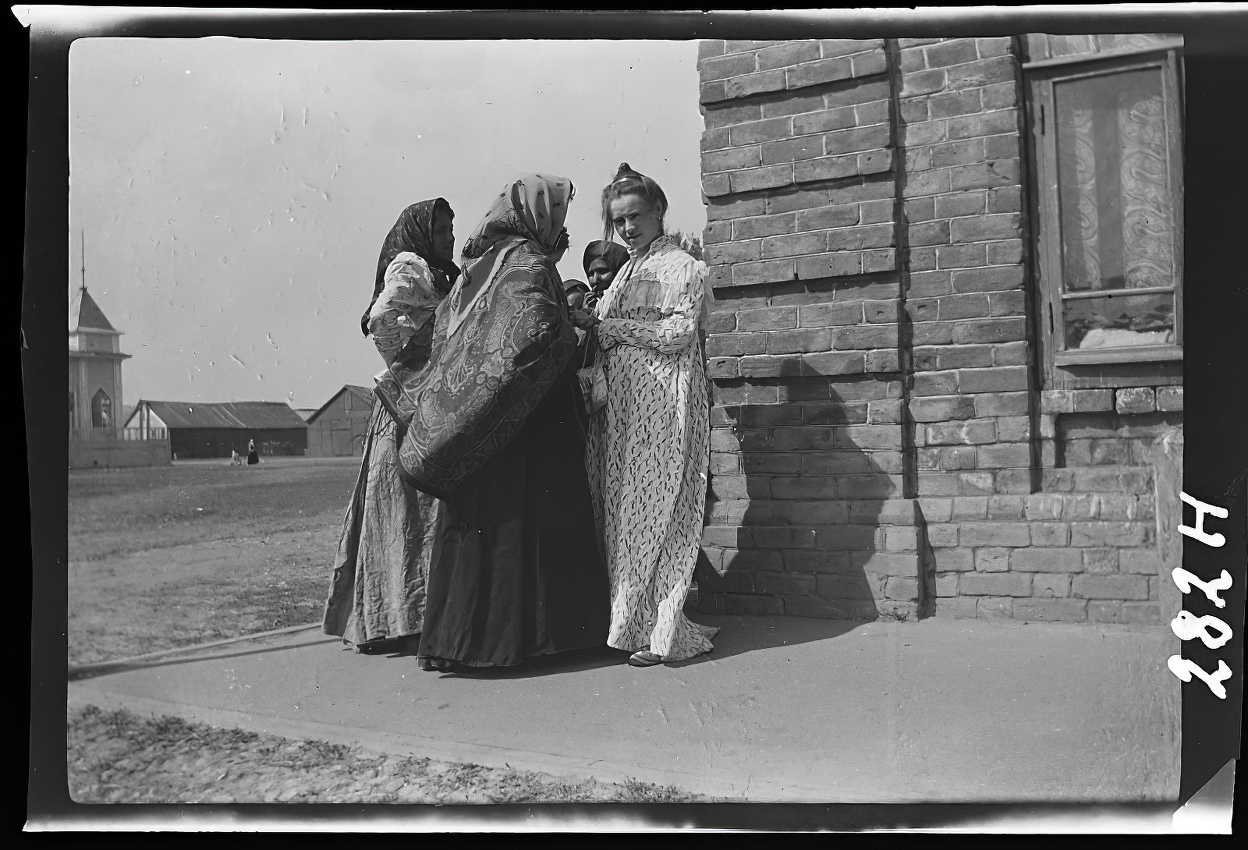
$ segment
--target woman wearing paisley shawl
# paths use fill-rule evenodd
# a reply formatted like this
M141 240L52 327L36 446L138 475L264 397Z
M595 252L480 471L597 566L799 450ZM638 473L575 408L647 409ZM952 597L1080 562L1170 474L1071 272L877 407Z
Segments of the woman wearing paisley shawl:
M323 620L323 633L340 637L361 653L399 650L402 639L420 633L423 624L428 567L438 509L437 500L408 486L401 478L397 462L402 430L383 404L376 402L365 438L359 475L345 516ZM453 212L447 201L441 198L412 204L401 214L385 240L378 261L372 300L360 323L365 336L371 335L386 366L378 377L379 390L396 388L396 376L418 372L429 359L433 313L461 272L454 262Z
M590 315L578 322L595 330L608 390L606 405L591 417L585 456L597 519L602 530L611 586L611 622L607 645L632 653L629 664L643 666L682 660L710 651L717 629L694 623L682 614L700 546L709 464L709 402L699 333L710 304L707 267L662 232L667 199L656 182L635 172L625 163L602 194L604 230L609 237L612 227L626 243L630 258Z
M543 365L552 380L512 407L525 413L506 444L474 443L473 457L489 456L443 503L436 554L431 564L425 622L418 653L422 669L449 670L458 664L474 667L511 666L537 656L604 645L606 639L608 599L606 569L597 545L583 456L584 444L579 417L582 403L575 379L575 337L556 264L568 246L564 223L574 187L566 178L528 174L505 188L463 248L465 274L439 311L434 333L442 375L438 389L447 402L420 409L426 421L464 422L453 401L459 383L477 404L507 390L493 387L502 349L474 348L455 340L455 334L468 334L476 345L506 345L497 329L513 327L523 312L538 317L517 360ZM449 351L479 351L480 363L448 363Z

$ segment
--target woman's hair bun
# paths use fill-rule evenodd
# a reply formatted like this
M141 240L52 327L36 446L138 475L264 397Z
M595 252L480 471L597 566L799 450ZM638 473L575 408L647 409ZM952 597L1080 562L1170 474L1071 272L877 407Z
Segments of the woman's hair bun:
M631 168L627 162L622 162L619 167L615 176L612 182L618 182L624 179L639 179L643 176Z

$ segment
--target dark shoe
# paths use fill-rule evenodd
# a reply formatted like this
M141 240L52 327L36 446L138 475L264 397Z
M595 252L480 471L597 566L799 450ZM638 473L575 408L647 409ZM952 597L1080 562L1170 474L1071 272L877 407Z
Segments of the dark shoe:
M400 651L403 643L403 638L384 638L366 642L356 646L356 651L361 654L372 655L386 654Z
M455 662L445 659L429 657L418 658L418 666L423 670L441 672L452 672L455 666Z

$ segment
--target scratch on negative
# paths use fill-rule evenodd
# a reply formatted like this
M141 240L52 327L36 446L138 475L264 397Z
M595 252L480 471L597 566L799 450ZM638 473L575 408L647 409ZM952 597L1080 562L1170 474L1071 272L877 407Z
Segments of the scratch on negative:
M1233 499L1234 495L1240 490L1246 478L1248 478L1248 470L1235 477L1222 495L1229 500Z

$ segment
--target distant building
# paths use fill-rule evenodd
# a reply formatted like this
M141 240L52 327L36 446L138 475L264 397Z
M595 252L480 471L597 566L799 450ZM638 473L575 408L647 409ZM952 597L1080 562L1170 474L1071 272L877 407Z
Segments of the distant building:
M119 426L122 416L122 363L131 356L120 351L120 333L111 324L84 285L78 291L72 303L69 328L68 417L70 440L70 469L163 465L170 463L170 446L160 439L137 441L133 439L122 440L123 434Z
M307 423L308 457L341 457L362 455L364 441L372 413L374 397L372 390L366 387L355 385L345 385L309 417Z
M289 405L283 402L196 403L141 400L126 423L126 431L141 438L166 437L170 442L174 459L230 457L233 450L246 455L249 441L254 440L259 454L265 456L303 456L307 447L307 424Z
M315 414L317 409L313 408L295 408L295 412L306 422L310 419L311 416Z
M116 439L118 435L118 414L121 404L122 382L121 366L131 356L120 351L120 332L114 329L84 285L79 289L72 306L69 334L69 419L71 433L81 439Z

